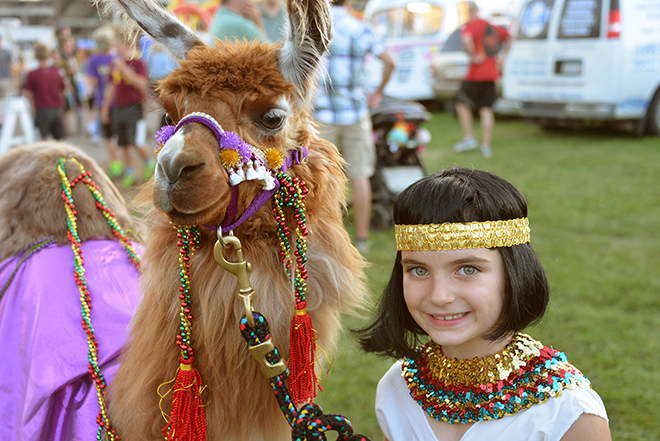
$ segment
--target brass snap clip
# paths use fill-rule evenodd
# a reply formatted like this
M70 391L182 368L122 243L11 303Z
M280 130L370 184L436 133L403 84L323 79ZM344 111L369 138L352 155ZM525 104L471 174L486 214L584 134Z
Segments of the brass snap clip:
M217 233L218 239L214 246L214 259L221 267L238 277L240 290L239 295L243 302L246 316L249 325L252 329L256 329L253 315L254 309L252 303L252 298L255 292L251 285L248 276L251 270L251 264L245 261L243 257L242 248L240 240L230 232L228 236L222 236L222 228L218 228ZM233 262L226 260L223 254L223 249L232 246L237 250L237 261Z
M243 301L246 317L249 325L252 329L256 329L253 315L254 309L252 303L252 298L255 292L249 281L248 275L251 270L251 263L244 261L240 240L231 233L227 236L223 236L221 228L218 228L217 233L218 239L214 246L214 258L219 265L224 269L237 276L239 280L239 296ZM263 374L269 379L280 375L286 372L287 366L283 358L274 364L267 359L268 354L276 349L269 337L267 340L253 346L249 346L250 353L257 361L260 365ZM237 252L237 261L233 262L226 260L223 253L224 248L227 248L233 246Z

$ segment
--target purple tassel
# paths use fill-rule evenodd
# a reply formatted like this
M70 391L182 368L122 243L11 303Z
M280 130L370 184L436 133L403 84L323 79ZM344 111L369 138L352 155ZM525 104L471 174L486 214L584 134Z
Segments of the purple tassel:
M252 153L251 149L249 144L245 143L235 132L225 131L222 136L220 147L222 149L228 149L232 150L237 151L242 159L243 164L251 157Z
M225 131L222 136L220 147L222 149L234 150L240 153L239 148L243 141L240 138L236 133Z
M172 137L176 130L176 127L171 125L166 125L161 127L158 131L155 136L156 140L159 144L163 145Z

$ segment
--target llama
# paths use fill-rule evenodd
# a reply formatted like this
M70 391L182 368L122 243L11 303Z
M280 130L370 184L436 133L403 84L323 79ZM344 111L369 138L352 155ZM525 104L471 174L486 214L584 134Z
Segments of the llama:
M263 171L263 163L275 171L288 157L286 176L306 183L306 310L312 320L318 347L331 354L341 330L340 312L356 312L364 307L367 290L363 269L364 263L343 227L344 193L346 185L337 148L319 138L308 108L316 83L316 74L331 37L328 0L289 0L289 28L286 42L274 44L240 41L208 47L183 25L152 0L96 0L134 31L143 30L179 59L179 67L158 85L159 100L178 130L160 131L160 147L155 174L148 188L152 205L145 217L149 228L145 244L142 285L144 297L131 324L131 333L110 391L110 422L124 441L162 439L167 420L173 409L171 389L183 351L180 315L182 301L179 297L184 282L180 272L179 254L186 242L177 239L177 229L196 227L199 232L198 250L190 257L190 300L183 314L193 318L194 369L200 374L208 440L290 440L292 432L272 395L270 387L241 337L238 324L243 313L237 278L217 265L213 250L218 237L213 229L233 220L235 213L254 213L232 232L241 241L243 257L252 264L250 281L256 293L253 307L268 319L273 342L287 359L290 348L289 330L295 310L302 313L278 252L283 244L278 232L302 230L292 221L294 211L285 207L286 225L278 224L269 202L257 209L255 203L275 185L273 174ZM252 156L245 162L222 145L230 136ZM227 260L236 260L236 252L227 251Z
M126 251L141 252L140 245L128 247L116 240L122 232L108 223L111 219L128 229L139 230L140 222L130 214L121 195L96 162L77 148L63 143L45 142L14 148L0 156L0 258L0 335L4 362L0 364L0 388L3 398L0 404L0 439L45 440L95 439L99 429L96 421L100 405L90 368L89 353L95 354L98 361L91 364L91 369L99 368L107 385L116 371L129 322L138 306L138 280L137 259L127 256ZM81 324L82 290L77 278L85 281L93 308L88 317L94 331L89 335L99 342L98 348L92 349ZM78 235L83 273L75 272L74 253L69 235L73 229ZM69 201L75 208L76 224L70 222L62 195L65 187L69 190ZM78 179L82 168L92 174ZM94 195L85 182L97 187ZM105 207L105 216L98 206Z

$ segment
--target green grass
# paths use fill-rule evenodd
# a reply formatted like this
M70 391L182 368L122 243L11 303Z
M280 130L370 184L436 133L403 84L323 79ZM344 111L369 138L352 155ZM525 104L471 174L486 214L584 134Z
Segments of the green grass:
M456 119L448 114L434 112L432 120L424 125L432 132L433 139L422 156L429 172L456 165L492 171L510 181L524 193L529 203L532 244L544 265L550 283L551 303L543 322L526 331L543 342L565 352L570 360L589 377L607 407L613 440L660 440L660 427L656 422L660 402L660 233L660 139L650 137L638 138L605 129L593 128L582 131L544 131L522 120L497 120L491 159L483 158L478 151L455 154L450 147L462 137ZM361 353L351 332L346 332L328 378L323 379L324 390L318 400L327 412L341 413L353 421L356 431L377 440L382 439L373 411L376 384L393 361ZM372 232L373 247L367 257L372 265L367 271L374 298L378 296L388 279L395 250L393 231ZM355 328L367 323L364 319L344 317L345 328Z

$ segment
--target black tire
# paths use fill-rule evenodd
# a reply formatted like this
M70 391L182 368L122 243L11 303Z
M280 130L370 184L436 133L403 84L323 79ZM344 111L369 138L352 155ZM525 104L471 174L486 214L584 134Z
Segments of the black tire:
M560 127L557 121L557 120L550 118L540 118L536 120L536 122L541 129L544 130L550 131L554 130L558 130Z
M378 203L374 203L372 206L372 210L370 224L372 230L377 231L381 231L389 229L393 226L392 214L388 208L382 204Z
M660 89L655 94L655 95L649 107L647 116L648 120L648 132L653 135L660 136Z

